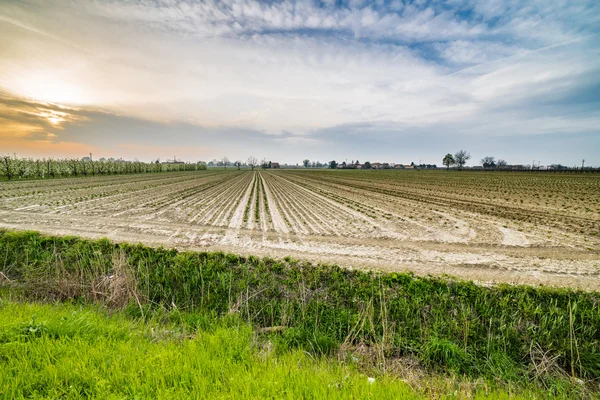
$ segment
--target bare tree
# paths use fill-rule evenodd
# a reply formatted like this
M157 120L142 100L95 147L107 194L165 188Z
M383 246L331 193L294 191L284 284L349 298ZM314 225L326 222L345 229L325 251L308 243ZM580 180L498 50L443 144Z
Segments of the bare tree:
M221 161L223 164L225 168L226 171L227 164L229 163L229 161L228 157L224 156L225 157L222 157Z
M498 159L497 164L497 165L499 168L503 168L507 166L507 161L506 161L502 159Z
M456 163L459 167L462 171L462 169L466 163L471 157L470 153L462 149L455 153L454 158Z
M247 158L247 165L251 167L252 171L257 166L258 162L258 161L255 157L251 156Z
M236 166L239 171L242 163L242 162L238 160L239 161L235 161L234 165Z
M487 156L481 159L481 163L485 170L486 169L491 168L495 168L496 166L495 158L491 156Z
M447 165L447 170L449 170L449 167L455 164L456 164L456 162L452 154L448 153L445 157L444 156L443 163L446 167Z

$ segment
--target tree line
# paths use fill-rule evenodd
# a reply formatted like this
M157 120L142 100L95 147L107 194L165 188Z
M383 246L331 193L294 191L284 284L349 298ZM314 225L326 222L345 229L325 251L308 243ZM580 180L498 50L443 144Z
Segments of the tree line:
M25 158L18 158L5 155L0 157L0 179L30 179L35 178L42 179L47 178L93 176L132 174L183 171L193 171L206 169L206 165L180 162L162 163L158 161L150 162L119 160L98 160L67 158L60 159L46 158L41 159Z
M448 169L452 166L458 166L459 169L462 169L471 157L469 152L461 149L454 154L449 153L445 155L443 159L443 163ZM493 169L505 167L508 165L506 161L502 159L495 160L497 159L492 156L486 156L479 161L484 169Z

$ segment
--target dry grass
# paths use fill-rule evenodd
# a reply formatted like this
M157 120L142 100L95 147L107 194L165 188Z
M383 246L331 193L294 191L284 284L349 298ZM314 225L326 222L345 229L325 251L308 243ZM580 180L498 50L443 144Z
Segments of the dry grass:
M137 283L133 272L127 262L125 253L121 251L113 255L112 272L110 275L95 277L91 286L93 296L95 301L99 301L113 308L121 308L128 304L131 299L135 299L140 304L140 297L137 291Z

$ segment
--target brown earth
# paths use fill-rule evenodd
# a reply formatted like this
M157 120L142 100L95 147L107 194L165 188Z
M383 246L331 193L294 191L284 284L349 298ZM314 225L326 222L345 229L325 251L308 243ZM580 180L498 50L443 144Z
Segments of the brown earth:
M0 183L0 227L38 230L49 234L75 235L198 250L215 250L280 258L285 256L352 267L397 271L411 271L418 274L445 274L487 283L501 282L572 287L591 290L600 288L600 239L597 233L600 228L600 178L505 174L424 172L378 171L259 171L207 171L199 172Z

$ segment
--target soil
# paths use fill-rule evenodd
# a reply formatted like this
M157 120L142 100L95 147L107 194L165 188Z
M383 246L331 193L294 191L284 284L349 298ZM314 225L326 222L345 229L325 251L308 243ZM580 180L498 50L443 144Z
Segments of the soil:
M502 203L504 217L498 214L498 204L491 212L479 205L477 197L487 190L459 193L430 191L424 196L425 185L378 177L367 179L363 175L317 174L309 172L210 171L202 173L178 173L149 176L107 177L45 181L0 183L0 227L37 230L50 234L75 235L92 238L107 237L115 241L138 242L182 249L214 250L278 258L287 257L348 267L437 275L444 274L488 284L503 282L515 284L545 285L600 290L600 239L588 232L586 227L600 226L597 210L588 205L564 211L544 205L544 213L537 213L542 208L518 201L512 206ZM528 206L531 213L526 219L520 218ZM571 227L579 219L583 228ZM254 211L257 204L260 218L256 220Z

